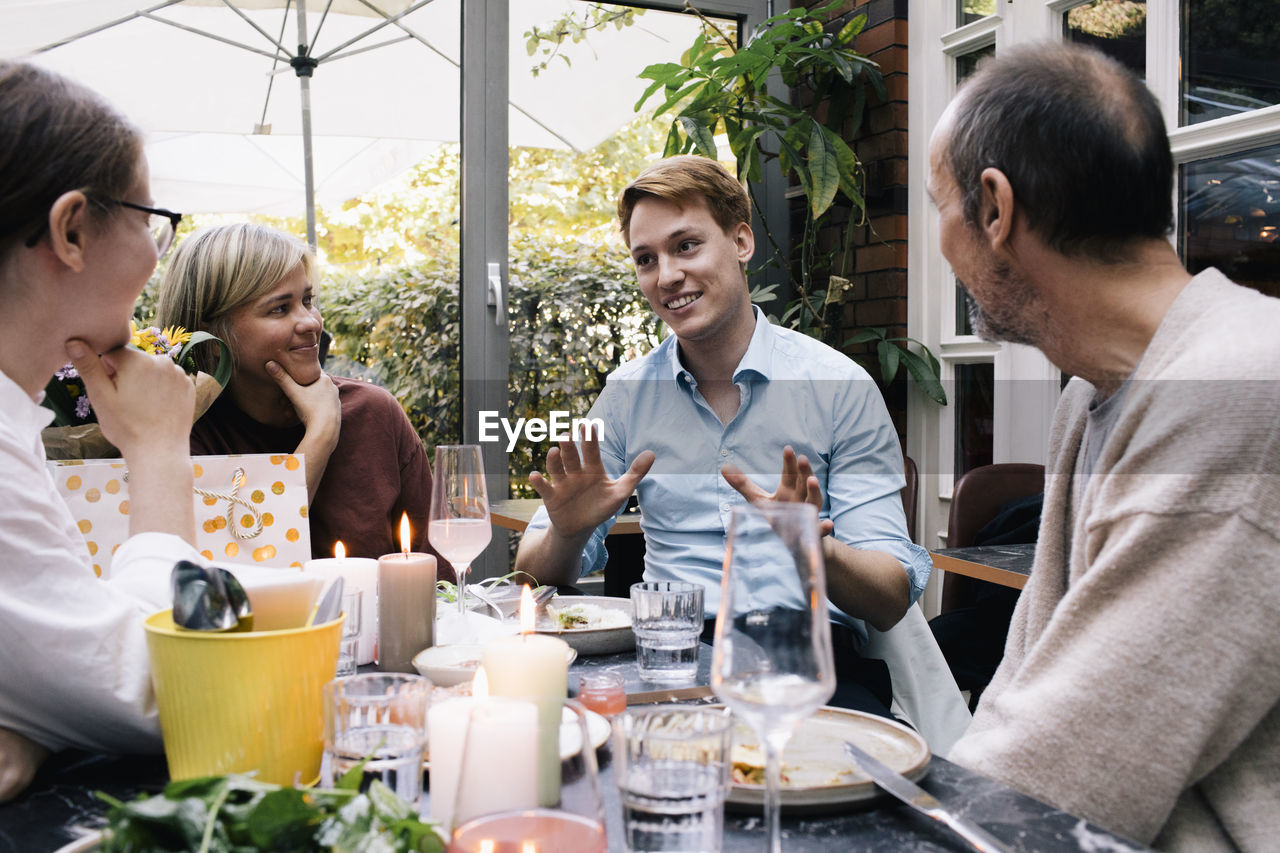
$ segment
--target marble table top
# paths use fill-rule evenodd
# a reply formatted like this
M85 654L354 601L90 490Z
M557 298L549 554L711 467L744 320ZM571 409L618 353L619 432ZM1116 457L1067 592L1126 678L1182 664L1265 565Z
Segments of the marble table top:
M29 790L13 802L0 807L0 853L54 851L101 823L106 807L94 794L99 790L121 799L158 792L167 780L167 769L162 756L105 756L70 751L56 756L46 764ZM985 777L935 756L920 785L953 811L976 822L1015 851L1046 853L1088 850L1128 851L1145 849ZM886 796L865 803L837 805L822 813L798 815L783 813L783 844L788 853L831 853L835 850L882 851L962 851L970 849L949 830ZM730 805L725 818L724 851L757 853L765 843L761 814ZM636 671L633 653L581 658L570 668L570 691L576 690L578 676L583 670L605 668L622 672L628 694L652 694L663 686L640 680ZM598 753L610 850L623 850L621 806L613 778L610 748L607 743ZM701 644L698 677L688 685L670 685L668 689L692 688L709 683L711 646Z

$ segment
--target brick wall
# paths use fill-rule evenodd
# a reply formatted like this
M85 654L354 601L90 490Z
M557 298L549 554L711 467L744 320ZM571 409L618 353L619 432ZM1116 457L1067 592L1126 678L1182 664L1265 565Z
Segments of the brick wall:
M847 0L829 14L828 30L838 30L853 17L865 13L869 18L853 47L878 63L884 78L887 101L872 100L860 134L852 138L847 127L844 136L866 168L867 223L854 231L851 270L852 287L843 308L836 344L866 326L888 326L891 337L906 335L908 130L907 123L907 0ZM900 379L885 395L900 437L906 438L906 386ZM818 237L821 252L840 245L849 215L842 213ZM872 346L858 345L845 350L878 376L879 366ZM793 235L802 234L803 198L793 201ZM819 8L830 0L792 0L792 7ZM804 92L794 94L803 103Z

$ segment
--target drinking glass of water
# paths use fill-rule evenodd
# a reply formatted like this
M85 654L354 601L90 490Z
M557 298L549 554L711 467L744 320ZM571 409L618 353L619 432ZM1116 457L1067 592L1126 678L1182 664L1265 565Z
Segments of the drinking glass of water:
M704 586L696 583L659 581L633 584L630 590L639 675L643 680L661 682L687 681L695 678L698 666L698 648L704 620L703 608Z
M812 505L801 503L771 503L733 508L725 556L721 603L716 623L711 680L712 691L758 735L766 757L765 814L771 852L780 852L780 754L798 722L824 704L832 695L836 685L817 511Z
M398 673L356 675L331 681L324 687L324 750L321 769L323 784L330 787L348 770L365 759L361 790L365 790L374 778L380 780L402 799L416 809L422 794L423 763L426 740L426 717L431 687L430 682L422 676Z
M491 538L490 513L482 458L479 445L441 445L436 447L428 531L428 539L437 552L452 564L456 572L459 614L465 617L465 579L471 563L487 546Z
M362 626L363 592L359 588L342 593L342 611L345 617L340 644L336 673L337 677L348 677L356 674L360 637Z
M684 851L688 853L717 853L722 847L724 805L730 782L731 718L727 711L677 706L659 706L627 711L613 721L615 775L622 804L626 849L632 851Z

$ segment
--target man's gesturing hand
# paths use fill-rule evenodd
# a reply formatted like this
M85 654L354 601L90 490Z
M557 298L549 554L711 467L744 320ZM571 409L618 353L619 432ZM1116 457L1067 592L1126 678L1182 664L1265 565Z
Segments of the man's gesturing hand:
M807 502L820 510L823 503L821 487L806 456L797 456L790 445L784 447L782 472L777 490L771 494L767 493L753 482L733 464L727 464L721 468L722 475L729 484L752 504L764 502ZM830 520L821 520L820 533L825 536L833 533L834 525Z
M616 513L650 469L656 457L650 450L642 452L623 475L615 480L609 479L600 458L599 439L591 426L581 440L581 453L573 441L562 441L547 454L546 475L535 471L530 474L530 483L541 497L552 524L561 536L575 536L594 528Z

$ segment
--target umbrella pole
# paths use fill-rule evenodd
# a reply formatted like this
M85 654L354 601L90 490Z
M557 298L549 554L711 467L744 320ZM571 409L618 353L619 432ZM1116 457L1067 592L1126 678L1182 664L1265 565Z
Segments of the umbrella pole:
M298 30L298 53L291 62L300 83L301 112L304 162L304 177L306 208L307 242L312 251L317 249L314 177L312 151L311 107L310 96L310 79L317 63L309 54L306 20L306 0L300 0L295 5Z

